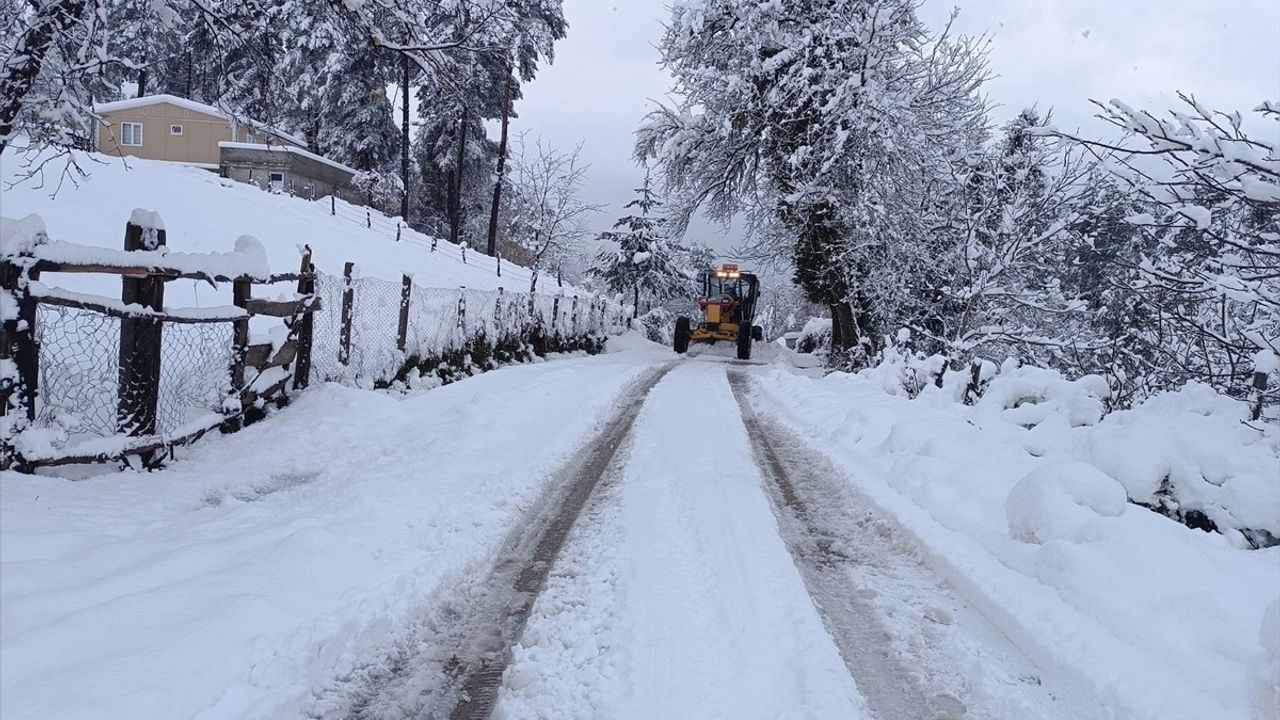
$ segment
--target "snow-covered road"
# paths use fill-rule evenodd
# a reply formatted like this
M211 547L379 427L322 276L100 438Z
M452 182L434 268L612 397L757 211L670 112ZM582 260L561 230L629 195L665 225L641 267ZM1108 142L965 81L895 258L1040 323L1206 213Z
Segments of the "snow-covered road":
M711 355L673 362L670 352L631 339L613 354L501 370L403 400L331 385L316 389L269 422L199 445L188 458L159 474L115 473L78 482L5 474L0 518L0 715L6 718L432 718L526 720L577 718L980 720L1119 720L1137 716L1058 665L1039 666L1023 652L1032 647L998 603L959 582L909 515L885 512L872 461L852 465L818 443L867 432L852 414L829 435L805 435L785 409L816 389L775 366L744 365ZM1123 666L1108 697L1128 697ZM859 390L860 403L876 404L874 392Z
M561 561L565 564L537 604L503 688L499 718L598 717L602 718L809 719L863 717L861 699L781 539L721 362L685 362L653 389L637 422L629 452Z

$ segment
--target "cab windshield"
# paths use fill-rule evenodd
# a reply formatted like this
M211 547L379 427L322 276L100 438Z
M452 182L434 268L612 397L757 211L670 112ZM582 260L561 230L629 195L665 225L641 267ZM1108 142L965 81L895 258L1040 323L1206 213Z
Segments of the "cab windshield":
M719 301L725 294L735 300L739 300L743 298L744 294L743 281L739 278L735 279L721 278L714 276L710 276L707 280L707 291L706 296L709 301Z

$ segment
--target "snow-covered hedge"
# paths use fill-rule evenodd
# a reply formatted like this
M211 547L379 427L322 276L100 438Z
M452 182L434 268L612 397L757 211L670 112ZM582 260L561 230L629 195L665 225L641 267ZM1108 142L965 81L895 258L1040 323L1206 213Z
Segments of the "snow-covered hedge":
M980 426L1002 422L1026 429L1025 447L1034 456L1066 448L1095 475L1102 472L1120 486L1130 501L1200 530L1221 532L1241 547L1267 547L1280 543L1280 424L1273 421L1249 422L1251 406L1197 383L1151 397L1131 409L1111 410L1108 382L1094 374L1071 380L1057 371L1005 362L1001 367L981 360L977 398L970 419ZM888 394L934 402L963 402L973 387L972 365L961 372L951 370L945 357L913 354L897 343L886 348L878 365L858 373ZM1037 533L1020 520L1017 532L1028 537Z

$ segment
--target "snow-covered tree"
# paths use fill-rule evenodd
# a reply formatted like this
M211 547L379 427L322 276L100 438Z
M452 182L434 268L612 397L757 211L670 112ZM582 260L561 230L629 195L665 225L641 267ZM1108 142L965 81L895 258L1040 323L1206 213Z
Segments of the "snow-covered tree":
M514 169L511 192L511 224L506 239L523 250L523 258L533 271L529 292L536 292L541 274L549 269L556 268L580 253L582 241L589 235L588 217L599 210L598 206L586 202L579 193L588 167L581 162L579 146L568 152L558 151L540 139L529 145L522 136L514 145L513 161Z
M633 319L639 314L642 297L652 305L660 305L675 297L687 295L692 271L685 263L689 258L688 251L671 242L668 236L667 219L659 214L662 203L653 191L650 177L647 172L643 186L636 190L638 197L624 206L639 212L619 218L614 225L614 230L600 235L601 242L617 245L617 250L603 250L598 256L590 274L601 282L609 291L631 295L633 303L632 314Z
M1247 134L1242 114L1209 110L1190 96L1181 96L1186 106L1163 117L1118 102L1100 105L1101 117L1127 133L1122 141L1105 142L1054 129L1045 132L1067 140L1102 158L1120 192L1101 197L1088 213L1114 223L1118 205L1127 213L1122 221L1132 228L1136 243L1103 251L1108 269L1102 273L1115 301L1126 303L1132 330L1127 337L1141 346L1127 357L1140 361L1142 376L1159 388L1195 378L1241 396L1249 392L1255 366L1270 368L1280 351L1280 144ZM1264 124L1280 120L1280 102L1266 102L1254 110ZM1087 224L1071 227L1083 244L1096 245L1100 234Z
M913 242L925 233L919 211L929 194L931 181L945 170L949 149L979 131L985 122L984 105L976 93L987 72L980 41L930 34L918 18L912 0L786 0L766 2L709 1L677 6L661 47L664 63L675 79L679 106L662 108L648 117L638 133L637 154L657 159L684 219L700 208L721 221L743 212L757 235L756 256L788 260L812 301L831 308L841 347L871 349L887 320L877 300L901 287L888 251L896 243Z
M1034 110L1025 110L1005 126L997 141L958 156L951 164L950 176L942 179L924 217L937 220L931 240L916 245L924 250L909 265L917 282L895 313L903 326L911 328L917 341L929 340L930 349L962 363L977 351L999 358L1012 354L1044 360L1054 353L1093 349L1086 325L1075 316L1088 310L1088 304L1063 284L1068 254L1062 230L1073 220L1072 209L1089 186L1084 182L1092 165L1040 133L1045 123Z

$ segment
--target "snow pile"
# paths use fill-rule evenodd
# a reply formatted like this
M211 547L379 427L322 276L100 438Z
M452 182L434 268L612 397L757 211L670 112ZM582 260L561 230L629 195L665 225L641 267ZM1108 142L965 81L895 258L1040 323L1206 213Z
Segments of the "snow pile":
M1071 381L1040 369L1005 366L975 406L962 405L946 388L923 391L915 400L886 391L882 376L835 373L816 380L773 367L757 385L764 404L847 472L850 481L914 535L930 563L1043 669L1069 679L1121 717L1142 720L1252 720L1274 716L1276 653L1269 610L1280 594L1280 546L1250 549L1280 518L1280 427L1242 424L1244 405L1197 386L1159 396L1131 410L1104 415L1106 385L1094 377ZM1162 494L1185 512L1194 506L1213 519L1221 533L1199 531L1128 501Z
M48 241L48 236L45 224L41 216L31 214L19 219L0 216L0 256L9 257L19 255L31 255L38 246L42 245Z
M1131 410L1113 412L1082 439L1083 456L1123 485L1131 499L1181 521L1226 533L1237 543L1271 544L1280 539L1280 431L1273 425L1247 426L1248 409L1244 403L1223 396L1203 384L1191 384L1177 391L1159 394Z
M1125 512L1127 500L1124 490L1115 480L1086 463L1069 461L1044 466L1030 472L1011 489L1006 500L1006 511L1010 536L1018 541L1041 544L1054 540L1085 540L1096 528L1094 524L1098 517L1118 517Z

